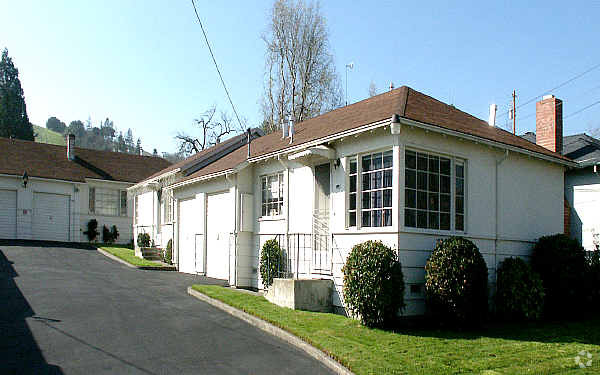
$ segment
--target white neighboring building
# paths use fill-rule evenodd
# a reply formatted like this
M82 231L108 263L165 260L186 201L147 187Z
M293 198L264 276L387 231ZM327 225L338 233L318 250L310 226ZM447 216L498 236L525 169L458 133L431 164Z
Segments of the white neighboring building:
M73 147L74 137L70 136L67 147L12 139L0 138L0 239L20 239L71 242L87 242L87 237L83 234L87 229L87 223L92 219L98 220L99 241L102 241L102 226L116 226L120 234L117 243L128 243L133 239L131 226L133 214L132 200L127 196L127 188L158 170L171 164L162 158L86 149Z
M228 280L231 285L262 289L258 263L261 246L269 239L276 239L286 251L292 276L303 278L331 278L335 283L334 305L343 309L341 268L353 245L368 240L381 240L398 251L405 275L407 314L419 314L424 312L424 265L437 240L452 235L465 236L476 243L488 264L491 285L495 284L495 268L507 256L528 256L535 240L541 236L563 231L563 187L564 169L576 166L571 160L486 123L470 115L407 87L401 87L297 124L292 138L276 133L257 138L191 173L182 174L162 186L162 195L168 194L173 200L172 217L175 261L182 272L197 273ZM137 222L143 222L142 211L142 197L139 201Z

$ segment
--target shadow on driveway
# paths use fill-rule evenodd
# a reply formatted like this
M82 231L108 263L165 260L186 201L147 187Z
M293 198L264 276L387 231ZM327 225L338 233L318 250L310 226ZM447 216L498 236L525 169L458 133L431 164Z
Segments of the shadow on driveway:
M0 374L64 374L60 367L48 364L42 354L27 324L25 319L36 315L14 281L18 275L2 251L0 249L0 300L3 306L0 310Z

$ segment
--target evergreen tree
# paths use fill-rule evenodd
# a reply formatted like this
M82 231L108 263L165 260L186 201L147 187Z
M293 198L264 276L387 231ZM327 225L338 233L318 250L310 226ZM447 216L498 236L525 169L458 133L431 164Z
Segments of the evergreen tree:
M26 110L26 106L20 81L18 77L18 70L14 65L11 58L8 55L7 49L3 49L0 65L0 137L11 137L33 141L34 137L33 127L29 121Z

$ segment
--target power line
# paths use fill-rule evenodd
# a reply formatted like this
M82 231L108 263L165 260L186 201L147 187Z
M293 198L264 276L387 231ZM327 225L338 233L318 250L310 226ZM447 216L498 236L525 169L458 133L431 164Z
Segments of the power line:
M202 31L206 43L218 74L223 87L225 91L231 106L239 124L243 128L244 127L241 122L235 107L225 83L217 63L212 50L208 39L197 11L194 0L191 0L197 19Z
M595 102L574 112L569 114L569 115L563 117L563 119L565 119L571 117L584 111L598 104L600 104L600 100L599 100Z

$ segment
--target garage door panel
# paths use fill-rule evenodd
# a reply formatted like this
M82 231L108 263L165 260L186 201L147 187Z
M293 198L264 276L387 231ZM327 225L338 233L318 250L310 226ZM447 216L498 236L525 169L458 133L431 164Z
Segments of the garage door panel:
M14 190L0 190L0 238L7 239L15 239L16 235L17 221L16 217L17 209L17 192Z
M197 239L202 238L197 218L198 214L195 199L188 199L179 201L179 264L179 272L192 273L203 272L204 259L201 246L202 242Z
M221 279L229 279L229 262L230 234L233 230L233 224L234 214L231 194L227 193L207 195L207 204L206 259L206 276Z
M70 241L70 197L67 195L35 192L34 197L33 222L33 239L39 240L58 241Z

